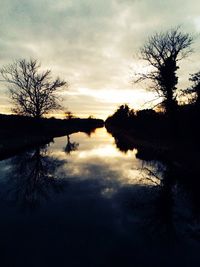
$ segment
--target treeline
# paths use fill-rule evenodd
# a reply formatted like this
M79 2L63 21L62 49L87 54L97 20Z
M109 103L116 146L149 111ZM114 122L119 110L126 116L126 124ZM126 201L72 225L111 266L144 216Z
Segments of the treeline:
M105 123L108 129L114 127L125 130L131 135L142 138L149 139L168 139L177 138L181 140L190 139L194 140L199 138L200 130L199 123L200 109L194 104L183 105L178 107L175 114L173 118L166 113L162 112L157 112L152 109L146 109L138 111L135 111L125 104L120 106L112 116L108 117Z
M28 116L10 115L0 115L0 126L1 124L0 133L0 160L14 155L27 149L31 149L40 146L44 145L54 140L52 138L66 135L68 136L73 133L80 132L78 131L84 132L89 135L97 128L105 126L103 120L89 118L87 119L74 118L74 119L36 118Z
M103 120L90 118L86 119L75 118L71 119L40 118L36 118L27 116L13 115L4 115L0 114L0 123L1 127L0 132L0 136L12 137L21 136L30 136L37 135L41 136L52 137L70 134L74 132L82 131L89 134L95 129L99 127L103 127L104 123Z
M144 80L148 80L150 89L156 93L160 101L157 105L157 112L153 109L148 109L137 111L132 110L126 104L119 107L113 115L106 120L106 124L107 128L113 127L117 127L127 131L134 136L138 136L147 139L159 139L175 141L184 139L185 140L198 140L200 131L199 128L200 104L200 71L190 75L189 81L192 83L190 87L178 91L177 87L179 78L177 72L180 60L190 55L192 51L192 45L194 41L194 37L187 33L182 32L179 27L163 32L157 33L149 37L144 45L140 48L140 57L148 64L149 68L144 73L138 73L138 76L134 82L139 82ZM183 105L179 105L181 101Z

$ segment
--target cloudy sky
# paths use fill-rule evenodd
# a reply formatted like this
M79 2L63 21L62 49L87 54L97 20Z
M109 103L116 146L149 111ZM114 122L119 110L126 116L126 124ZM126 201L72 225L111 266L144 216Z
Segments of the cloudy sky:
M93 115L97 117L104 118L113 113L119 104L126 103L135 108L148 107L146 102L154 98L153 94L146 91L148 84L136 85L131 83L134 73L143 68L144 64L138 58L138 51L148 36L158 31L162 31L181 24L183 31L194 34L196 38L193 54L187 59L182 62L179 72L180 76L179 88L187 87L189 74L200 70L200 40L198 36L200 31L200 0L194 0L65 0L0 0L0 66L11 63L17 59L32 57L38 59L42 64L43 69L50 68L55 76L59 76L69 82L69 88L62 93L64 106L79 116L86 116ZM10 104L6 87L2 82L0 88L0 112L9 112Z

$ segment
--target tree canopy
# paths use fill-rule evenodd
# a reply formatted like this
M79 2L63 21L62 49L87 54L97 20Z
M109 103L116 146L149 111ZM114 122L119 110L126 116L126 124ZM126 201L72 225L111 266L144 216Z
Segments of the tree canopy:
M172 29L167 31L163 33L157 33L152 36L148 38L146 42L140 50L140 54L142 59L148 62L152 69L146 74L139 74L139 78L137 81L147 79L152 80L153 84L152 88L156 91L159 96L163 98L163 101L166 111L170 111L174 109L176 105L176 96L175 92L177 88L178 78L176 72L179 67L177 62L179 61L187 56L192 51L191 46L193 42L193 38L190 34L182 32L179 27Z
M67 83L59 78L53 79L51 76L51 70L40 71L41 64L37 60L33 59L27 60L23 59L15 62L11 64L0 69L0 72L5 82L7 82L10 93L11 99L15 106L13 110L15 113L39 118L51 111L57 109L61 107L59 103L57 94L57 90L67 85Z

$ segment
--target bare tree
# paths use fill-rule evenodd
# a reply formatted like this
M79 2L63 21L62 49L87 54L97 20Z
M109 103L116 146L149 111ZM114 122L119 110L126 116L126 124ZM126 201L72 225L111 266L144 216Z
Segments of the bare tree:
M58 102L57 89L61 88L67 84L64 80L60 80L60 78L52 79L50 70L40 71L41 64L36 60L31 59L28 61L24 59L15 62L11 64L0 69L0 72L5 82L7 82L10 93L11 98L15 106L13 110L15 113L34 117L39 118L46 114L50 111L57 109L61 107Z
M153 89L157 92L158 96L163 98L163 103L165 108L168 113L175 109L177 104L175 91L177 90L176 86L178 82L178 78L176 72L178 68L178 61L186 57L191 51L191 45L193 42L193 38L190 34L181 32L179 26L164 33L157 33L149 38L145 44L140 51L141 58L149 63L152 68L147 74L139 74L139 78L137 81L148 79L153 82Z

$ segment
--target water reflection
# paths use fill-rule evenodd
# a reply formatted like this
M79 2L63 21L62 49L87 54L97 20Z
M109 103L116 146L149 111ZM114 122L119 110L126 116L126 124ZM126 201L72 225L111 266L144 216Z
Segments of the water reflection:
M154 183L154 186L148 188L151 195L151 199L148 204L148 206L150 213L148 211L148 219L143 221L146 223L144 225L149 231L151 238L156 238L164 240L172 241L176 239L179 231L180 222L178 222L177 213L175 207L177 199L176 190L175 190L177 185L176 180L177 177L174 177L173 170L170 165L167 166L163 164L158 164L158 162L151 161L153 162L144 163L144 170L146 174L145 179L150 180ZM178 223L177 230L176 227Z
M76 151L78 149L79 143L75 142L72 142L70 139L70 135L67 135L67 143L64 149L64 152L65 150L66 154L70 154L72 151Z
M31 258L34 267L42 262L41 266L148 266L149 262L156 266L177 266L177 260L184 264L184 253L176 253L179 248L184 248L192 266L191 259L192 252L199 250L200 230L199 218L200 210L199 181L187 172L181 170L171 162L156 160L153 152L131 143L126 137L113 133L113 137L103 129L98 129L89 139L86 133L78 133L58 138L48 146L29 151L7 161L1 162L0 192L13 203L12 208L7 203L0 202L0 211L2 215L0 227L5 234L0 236L7 246L9 253L14 255L13 259L24 263L19 266L29 266ZM40 207L29 217L24 217L14 207L18 205L31 208ZM176 260L169 253L169 249L175 252ZM29 237L22 233L29 233ZM196 260L199 253L195 253ZM191 244L191 240L196 242Z
M7 181L7 190L5 195L7 199L16 205L19 205L25 208L30 208L32 209L38 207L42 199L48 200L51 196L52 192L57 193L63 192L64 187L61 180L56 177L56 169L63 164L63 162L48 156L47 153L47 147L38 147L31 151L22 154L15 157L11 160L11 168L9 174L9 178Z
M145 185L142 190L142 198L137 194L133 194L133 198L131 202L131 207L133 208L133 212L139 209L143 208L143 213L140 218L145 231L146 233L148 228L148 236L152 238L165 239L172 241L178 238L186 237L200 240L200 236L199 232L200 228L200 208L199 181L198 177L200 176L199 169L194 167L192 169L189 165L189 160L184 162L187 165L176 163L181 161L163 156L161 157L157 152L156 154L153 147L142 145L129 139L126 135L115 130L109 129L109 131L114 138L117 149L124 153L137 149L136 157L143 161L141 169L142 177L140 180L140 186ZM192 154L189 154L190 160L191 161ZM177 150L175 155L179 155ZM193 161L197 161L195 157Z

